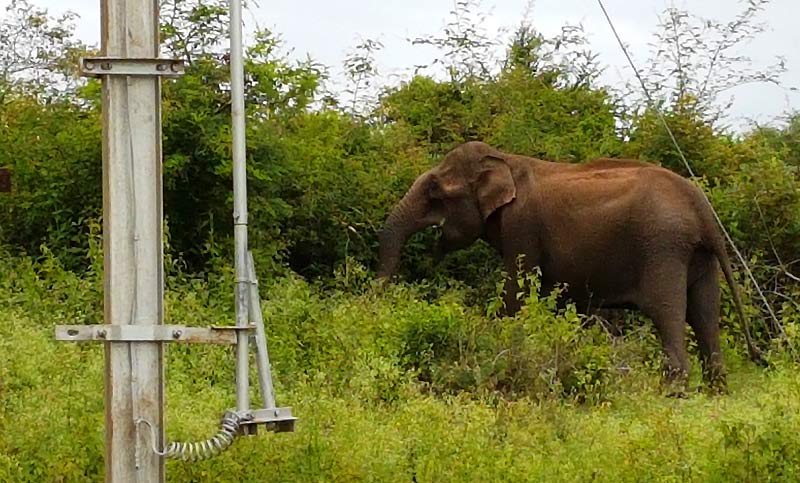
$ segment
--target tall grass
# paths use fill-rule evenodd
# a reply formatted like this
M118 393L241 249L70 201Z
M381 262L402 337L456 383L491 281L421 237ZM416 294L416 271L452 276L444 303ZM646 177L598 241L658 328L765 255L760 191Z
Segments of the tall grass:
M292 406L300 419L295 433L240 438L223 456L199 463L168 462L168 481L342 481L433 482L488 481L797 481L800 464L800 439L795 435L800 421L800 378L795 364L776 356L772 367L765 371L742 361L740 348L727 341L731 395L715 397L697 393L684 400L664 398L659 388L659 346L648 324L617 335L596 320L556 306L557 294L538 295L535 284L524 312L515 318L496 319L491 308L466 305L464 290L443 288L436 297L419 287L398 285L382 292L375 290L357 266L335 288L321 289L293 277L277 280L262 289L279 403ZM97 269L90 267L82 277L62 269L52 256L40 264L7 256L0 272L0 474L0 482L103 481L103 353L101 345L56 343L52 328L57 323L100 323L102 310ZM234 405L234 358L231 348L173 345L167 349L167 434L169 440L200 440L214 433L222 411ZM204 325L232 322L229 274L221 273L218 279L171 278L166 304L168 322Z

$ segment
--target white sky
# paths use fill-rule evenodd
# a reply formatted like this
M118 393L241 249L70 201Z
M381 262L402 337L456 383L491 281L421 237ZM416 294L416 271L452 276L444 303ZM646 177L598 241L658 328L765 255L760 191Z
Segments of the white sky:
M280 35L295 57L303 58L307 55L339 73L345 54L364 38L380 40L385 46L377 56L379 70L383 76L399 75L405 78L415 64L423 64L433 59L431 50L412 45L405 39L440 33L454 5L454 0L255 0L259 4L245 14L246 28L252 29L255 23ZM591 48L600 55L599 61L607 68L602 81L608 84L620 84L632 74L595 0L536 0L531 17L534 27L547 35L556 34L565 23L582 23L589 37ZM737 0L604 0L621 36L642 68L649 51L648 44L656 30L657 14L670 5L687 9L698 15L722 21L729 21L743 8ZM797 24L800 13L800 0L772 0L760 17L770 28L742 52L752 58L755 65L767 65L780 55L786 59L788 71L783 80L786 86L800 87L800 29ZM744 118L768 123L788 110L800 109L800 95L771 85L747 85L734 90L735 101L731 110L732 121L740 124ZM86 42L97 43L99 36L99 0L30 0L32 4L47 8L54 14L69 9L79 14L78 36ZM484 26L489 32L496 30L504 40L522 18L529 0L483 0L483 7L492 13ZM0 0L0 6L5 7L10 0Z

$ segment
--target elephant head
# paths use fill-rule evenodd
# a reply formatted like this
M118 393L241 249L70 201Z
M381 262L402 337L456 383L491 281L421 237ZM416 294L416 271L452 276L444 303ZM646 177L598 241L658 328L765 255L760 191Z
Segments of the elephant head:
M419 176L405 195L393 209L379 235L379 278L391 278L396 272L401 251L406 241L415 233L429 226L440 224L442 231L440 245L443 253L468 246L483 234L486 220L499 209L516 198L516 186L505 154L481 142L470 142L461 145L449 152L440 164Z

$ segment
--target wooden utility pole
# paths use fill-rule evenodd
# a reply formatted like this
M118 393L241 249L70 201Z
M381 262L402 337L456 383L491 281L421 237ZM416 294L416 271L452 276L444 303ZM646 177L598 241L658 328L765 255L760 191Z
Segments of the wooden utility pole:
M163 283L161 130L160 79L157 75L112 75L103 76L102 107L103 111L104 283L105 323L116 325L158 325L163 323ZM163 446L164 396L162 343L154 342L110 342L105 344L106 482L164 482L164 462L162 457L143 449L149 446L143 441L138 441L135 420L141 418L151 421L156 429L158 448ZM158 0L102 0L102 18L101 49L104 57L124 59L157 59L159 51L159 32ZM111 64L111 72L125 64Z

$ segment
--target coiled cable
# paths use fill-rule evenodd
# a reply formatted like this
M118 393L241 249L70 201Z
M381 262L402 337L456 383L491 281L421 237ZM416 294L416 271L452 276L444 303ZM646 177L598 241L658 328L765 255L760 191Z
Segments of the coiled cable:
M238 434L243 422L249 420L250 416L243 416L233 411L226 411L220 422L220 431L212 437L202 442L169 442L162 452L156 446L157 440L154 427L149 421L141 418L136 420L137 425L144 424L149 426L152 443L152 452L170 459L178 459L189 462L194 462L209 459L221 453L231 445Z

